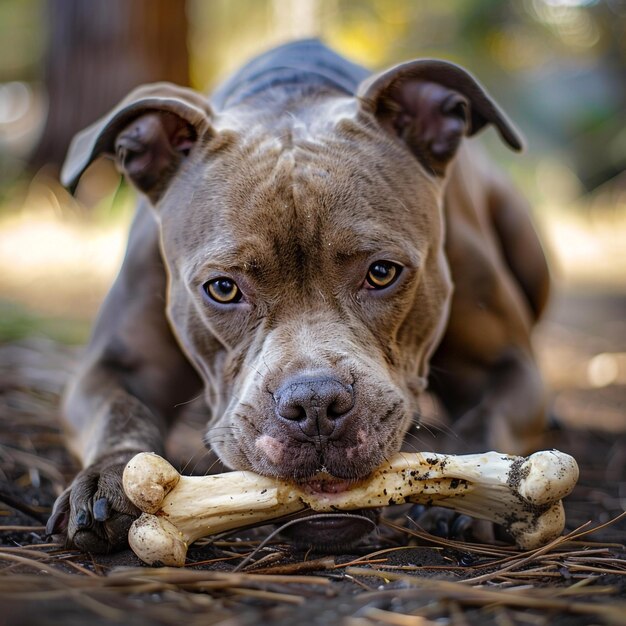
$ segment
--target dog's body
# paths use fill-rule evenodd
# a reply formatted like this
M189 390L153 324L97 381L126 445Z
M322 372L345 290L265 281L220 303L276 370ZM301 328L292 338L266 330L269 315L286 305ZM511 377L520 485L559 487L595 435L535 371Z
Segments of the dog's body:
M204 388L211 417L207 439L226 466L308 482L323 469L333 478L320 488L344 489L350 480L363 477L399 448L416 417L432 359L431 385L458 422L466 452L486 446L512 453L528 450L543 427L543 392L530 347L530 332L546 301L548 282L546 263L522 199L490 165L460 141L490 122L513 148L521 147L515 132L479 85L460 68L438 61L414 61L374 77L312 40L286 45L254 60L216 92L210 104L192 91L164 84L139 89L74 142L64 176L72 184L99 153L113 154L129 180L144 194L132 227L124 265L104 305L82 367L67 396L66 409L85 467L55 506L48 528L66 531L74 544L86 550L106 550L124 544L128 524L137 513L121 492L120 471L131 456L144 449L163 453L163 440L179 406Z

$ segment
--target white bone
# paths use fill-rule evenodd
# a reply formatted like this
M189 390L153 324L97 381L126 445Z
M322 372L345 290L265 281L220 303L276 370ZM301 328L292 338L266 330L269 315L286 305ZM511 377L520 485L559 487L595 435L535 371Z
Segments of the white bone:
M366 479L356 482L350 489L336 493L314 491L310 486L265 477L245 471L198 477L180 476L170 464L156 454L142 453L131 459L124 472L123 485L128 497L143 513L130 529L129 542L132 549L144 562L180 566L184 564L188 546L199 538L248 525L272 520L310 507L315 511L351 510L414 502L444 506L469 515L502 524L522 549L534 549L561 535L565 520L561 499L570 493L578 478L578 466L571 456L554 450L538 452L526 458L492 452L460 456L431 453L400 453L376 470ZM328 476L318 475L316 481L333 480Z

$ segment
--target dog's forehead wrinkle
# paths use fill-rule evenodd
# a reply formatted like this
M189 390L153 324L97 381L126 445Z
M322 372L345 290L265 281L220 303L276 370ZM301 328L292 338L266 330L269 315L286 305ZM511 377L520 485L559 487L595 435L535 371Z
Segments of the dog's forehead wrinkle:
M358 108L358 103L355 98L343 95L327 96L323 98L306 98L293 101L287 101L281 106L267 109L265 115L260 115L257 107L239 106L224 110L215 115L213 122L214 129L221 133L249 134L259 130L265 132L269 129L275 128L279 123L290 124L293 129L297 129L296 133L305 132L314 136L319 132L334 128L344 120L351 120L355 118Z
M228 272L237 271L258 279L267 278L273 273L286 279L289 263L299 272L298 277L302 278L305 272L304 265L310 265L313 272L326 281L336 269L341 270L355 260L376 256L379 252L383 257L415 266L419 265L420 251L403 233L387 230L376 233L376 225L360 224L357 228L347 224L342 227L325 227L318 236L321 241L319 246L306 246L302 240L306 235L314 237L314 233L301 233L290 220L283 229L269 229L237 239L235 233L223 233L217 242L201 250L197 259L190 261L191 272L206 273L219 270ZM314 288L319 292L319 287Z
M229 266L256 275L263 271L281 270L302 275L320 270L326 262L342 264L344 251L354 254L372 254L384 248L406 254L416 246L396 245L410 233L414 237L415 226L397 223L397 212L391 207L400 205L404 213L418 214L415 206L386 184L388 164L373 169L360 166L361 149L346 148L329 129L329 121L320 122L321 132L316 131L315 115L310 119L291 114L282 116L291 120L291 124L269 133L260 128L241 139L235 148L224 155L224 162L215 175L228 175L229 183L218 202L224 210L215 212L209 201L201 216L194 215L187 227L196 231L186 240L195 241L207 255L206 264L212 263L226 270ZM248 233L256 233L259 240L247 246L247 259L238 251L228 252L230 243L240 240ZM317 142L302 139L300 131L305 128L316 132ZM347 107L339 100L326 105L340 112ZM198 223L207 227L206 238L202 238ZM212 212L220 213L218 219L209 217ZM202 206L201 202L193 202L194 207ZM389 221L380 220L389 214ZM303 250L316 251L306 255Z

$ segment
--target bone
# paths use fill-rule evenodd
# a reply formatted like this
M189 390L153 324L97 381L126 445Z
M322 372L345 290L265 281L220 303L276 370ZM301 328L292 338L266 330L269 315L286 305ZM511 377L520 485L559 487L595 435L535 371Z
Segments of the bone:
M246 471L196 477L181 476L165 459L153 453L140 453L130 461L124 471L123 484L127 496L143 513L133 524L129 532L129 545L144 563L184 566L188 546L199 538L274 519L309 508L319 512L372 508L409 502L447 507L474 517L489 520L503 525L521 549L535 549L558 537L563 531L565 518L561 499L570 493L578 478L578 467L572 456L552 450L537 452L526 458L492 452L461 456L430 453L400 453L372 473L368 478L354 483L350 489L335 493L314 491L311 486L265 477ZM314 478L316 483L332 482L331 476L320 474Z

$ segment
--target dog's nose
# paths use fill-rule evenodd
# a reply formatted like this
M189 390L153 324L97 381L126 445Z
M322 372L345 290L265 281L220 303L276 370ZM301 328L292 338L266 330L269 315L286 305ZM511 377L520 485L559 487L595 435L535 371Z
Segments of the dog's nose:
M342 417L348 413L354 405L354 394L352 386L344 384L332 376L319 375L317 376L302 376L293 378L285 382L275 394L277 412L280 417L298 426L303 433L308 436L314 436L318 435L327 436L331 434Z

